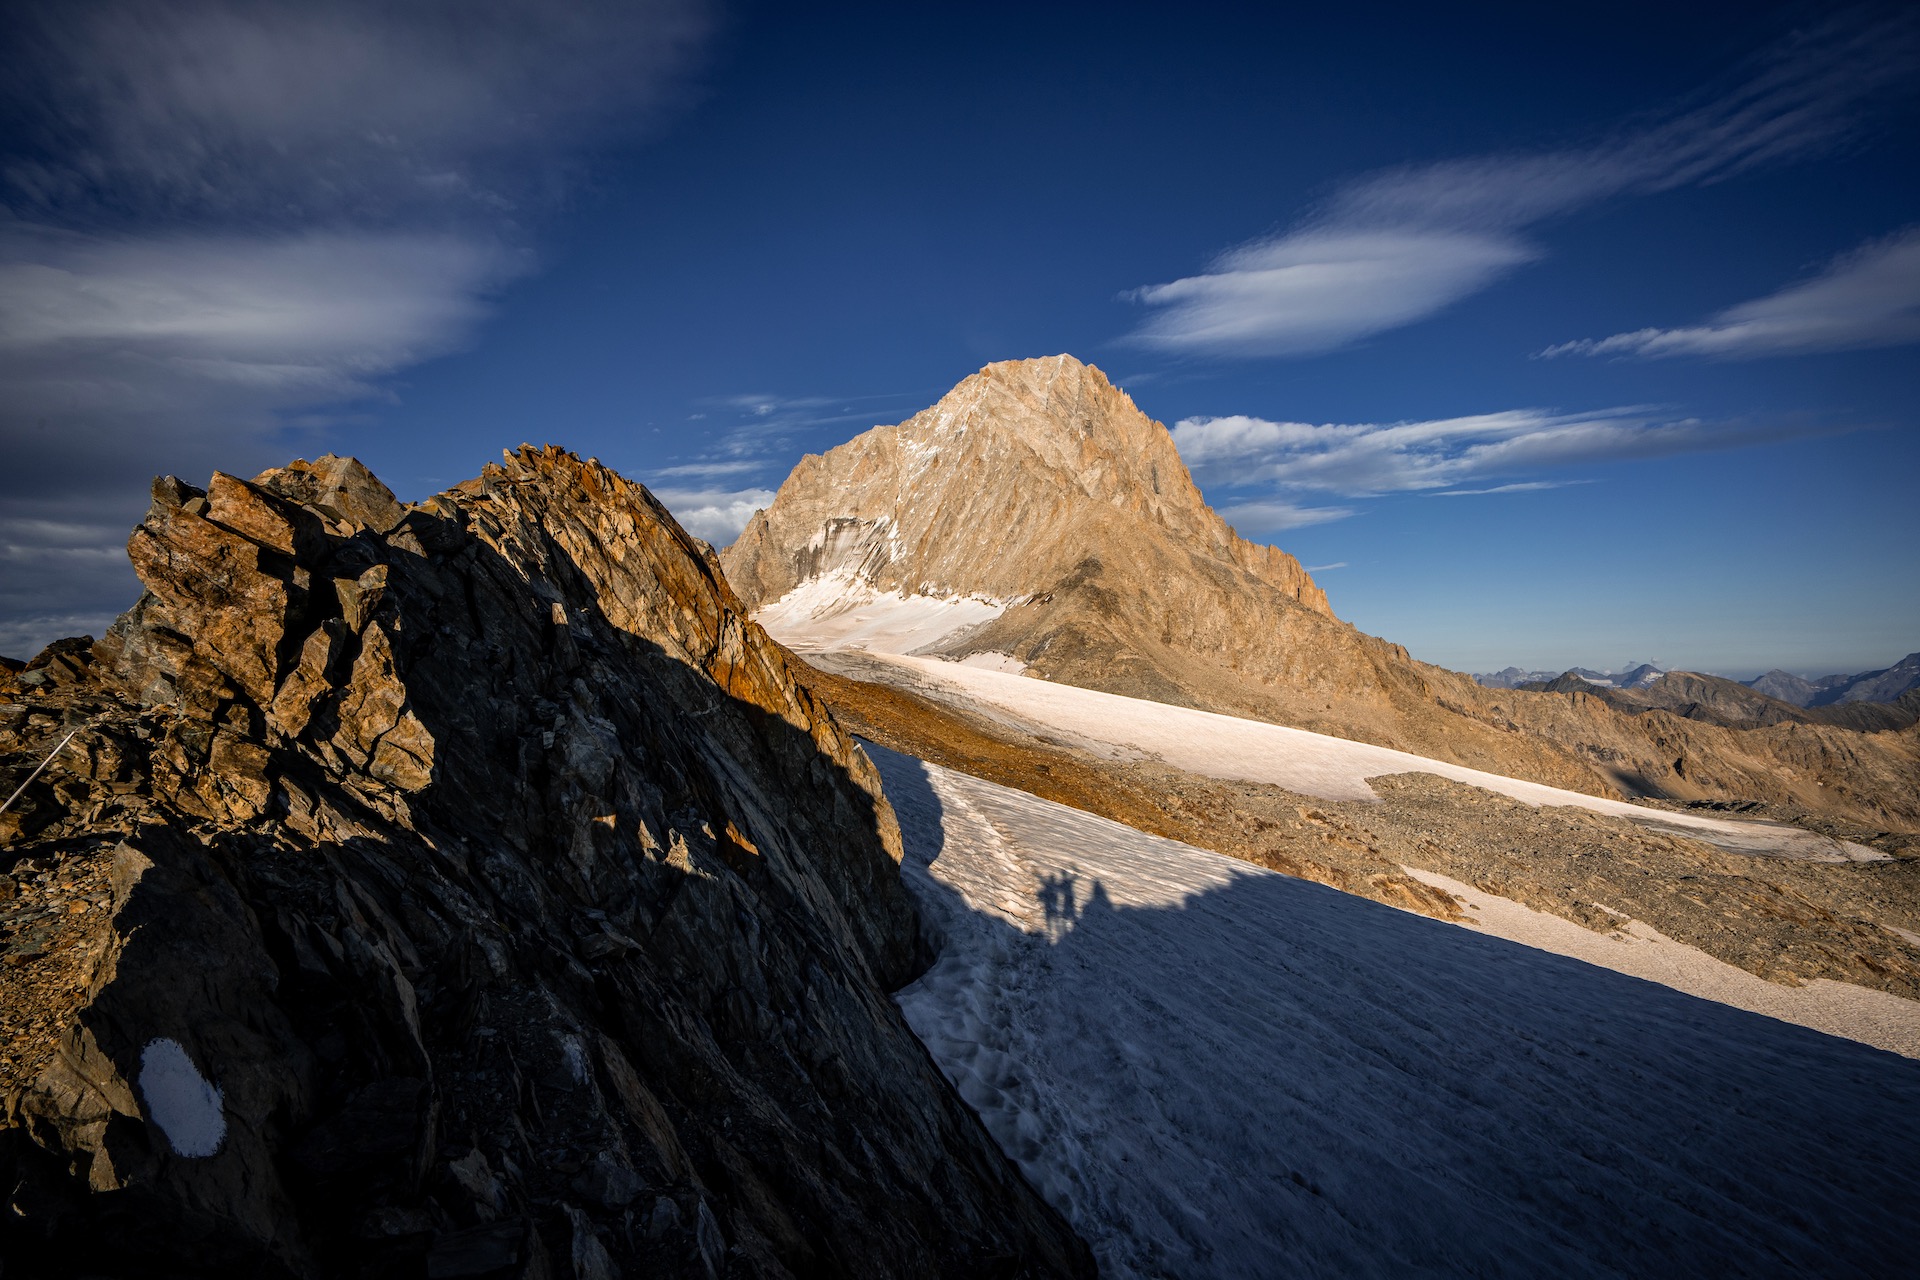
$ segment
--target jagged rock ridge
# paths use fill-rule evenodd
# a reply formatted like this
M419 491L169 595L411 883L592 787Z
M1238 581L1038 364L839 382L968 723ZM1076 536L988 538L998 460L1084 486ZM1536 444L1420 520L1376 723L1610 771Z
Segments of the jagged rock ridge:
M1038 676L1091 688L1275 721L1597 794L1722 801L1766 798L1909 830L1920 818L1920 735L1862 734L1821 724L1783 723L1743 731L1658 710L1628 715L1598 699L1484 689L1467 676L1412 660L1404 649L1340 622L1290 555L1241 542L1201 500L1165 429L1147 418L1094 367L1060 356L988 365L928 410L896 427L879 427L797 466L771 503L721 555L730 580L754 609L842 590L857 605L870 593L989 596L1004 607L991 619L916 650L937 657L1008 653Z
M70 644L5 689L0 740L8 791L73 727L77 736L12 810L0 889L0 1170L8 1198L0 1244L13 1274L687 1276L1088 1274L1086 1250L1016 1174L914 1039L884 991L912 976L924 946L898 878L899 834L870 763L793 674L696 546L642 488L558 450L523 450L441 497L405 508L356 463L334 457L198 489L165 479L129 547L148 592L99 645Z

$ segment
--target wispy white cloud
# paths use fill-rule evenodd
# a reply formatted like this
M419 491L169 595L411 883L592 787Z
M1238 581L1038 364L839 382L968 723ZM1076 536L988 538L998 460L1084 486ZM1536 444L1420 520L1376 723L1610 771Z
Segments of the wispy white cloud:
M1557 481L1537 481L1509 483L1485 488L1467 489L1448 489L1427 492L1426 496L1474 496L1507 493L1544 491L1595 482L1591 480L1561 480Z
M1218 514L1241 533L1271 533L1344 519L1356 514L1352 507L1313 507L1277 500L1256 500L1229 504L1218 508Z
M21 217L65 220L79 207L140 217L347 224L445 219L467 213L492 230L503 211L528 211L578 145L649 121L712 24L710 9L698 0L572 0L562 7L521 0L328 0L109 0L81 5L29 0L7 76L23 144L5 162L10 207Z
M16 412L58 413L84 385L88 412L151 412L163 406L207 412L262 410L373 394L374 379L459 344L484 314L486 294L527 267L526 258L497 244L442 233L309 231L271 235L80 236L18 229L0 235L0 374Z
M1348 562L1341 561L1332 563L1312 566L1306 566L1307 572L1314 573L1330 571L1348 567Z
M702 461L659 468L651 472L651 476L676 479L687 478L713 478L751 474L762 471L766 465L763 461L748 459Z
M888 404L907 405L915 397L900 393L869 394L854 396L796 396L754 393L711 396L697 402L709 408L727 411L738 423L723 439L722 448L745 446L784 430L863 421L871 425L876 413L884 413ZM701 420L709 416L703 412L691 416Z
M1860 247L1832 262L1816 276L1767 296L1726 309L1701 325L1669 329L1647 328L1596 340L1584 339L1551 346L1539 354L1548 358L1566 355L1660 357L1682 355L1737 358L1883 347L1920 342L1920 228L1911 228Z
M0 92L10 128L0 140L0 436L8 589L25 582L20 565L67 564L73 572L31 575L32 589L0 591L0 633L20 645L129 604L135 587L120 548L154 472L248 471L275 459L294 437L347 414L346 402L391 395L391 375L467 342L501 285L534 265L522 246L590 149L658 121L713 21L710 0L575 0L558 8L525 0L335 0L109 0L81 5L32 0L13 8L0 54ZM76 509L112 517L97 524L70 519Z
M1523 233L1541 221L1615 197L1714 182L1745 171L1818 153L1847 135L1875 98L1910 87L1920 57L1920 22L1898 14L1866 23L1844 17L1772 49L1737 86L1588 146L1533 154L1495 155L1387 170L1350 182L1287 231L1231 249L1199 275L1134 290L1127 296L1157 310L1134 333L1138 340L1163 350L1225 355L1299 355L1327 351L1430 316L1542 255Z
M804 414L838 403L831 398L815 397L786 397L775 395L749 394L738 394L711 398L706 402L759 418L775 416L787 417Z
M773 490L762 488L736 490L653 488L652 492L687 531L718 546L723 546L734 540L755 512L770 505L775 495Z
M1136 290L1132 298L1163 310L1141 328L1138 335L1155 345L1225 354L1310 354L1334 349L1379 331L1413 322L1480 288L1508 270L1537 256L1537 251L1509 236L1462 230L1405 227L1350 229L1321 227L1243 246L1220 258L1209 273Z
M1236 487L1260 485L1282 490L1327 492L1352 497L1445 490L1458 497L1477 492L1509 492L1573 481L1521 480L1472 491L1458 486L1550 469L1728 448L1801 434L1803 429L1777 424L1712 423L1690 418L1668 419L1641 408L1627 407L1582 414L1523 409L1445 419L1381 424L1306 424L1240 416L1184 419L1173 430L1174 443L1198 477Z
M0 513L0 653L17 658L29 657L49 641L60 636L86 634L99 636L126 601L103 605L74 590L74 585L114 580L125 571L128 526L123 522L77 519L50 503L29 498L10 501Z
M667 480L714 481L746 477L763 481L781 479L792 463L795 441L811 437L821 429L855 423L868 427L881 420L891 407L917 403L919 393L895 393L846 396L794 395L754 393L709 396L695 402L715 411L716 424L703 455L689 461L655 470L650 475ZM702 514L694 517L715 531L709 540L730 541L754 507L742 507L719 490L700 490L697 501ZM740 489L733 494L759 493L759 489ZM703 411L691 416L702 421L710 416Z

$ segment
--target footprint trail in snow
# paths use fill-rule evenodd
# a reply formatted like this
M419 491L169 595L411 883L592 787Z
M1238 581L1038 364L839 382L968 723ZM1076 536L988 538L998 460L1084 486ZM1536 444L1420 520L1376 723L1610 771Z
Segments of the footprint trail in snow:
M1259 869L869 745L906 834L908 881L941 945L937 964L897 998L911 1024L1007 1152L1093 1246L1106 1276L1818 1274L1831 1277L1891 1275L1912 1264L1909 1207L1920 1194L1920 1062Z

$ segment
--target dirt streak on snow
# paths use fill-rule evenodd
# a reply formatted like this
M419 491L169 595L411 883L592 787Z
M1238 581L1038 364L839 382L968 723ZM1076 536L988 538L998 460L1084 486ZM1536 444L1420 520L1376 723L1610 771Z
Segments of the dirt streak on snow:
M1882 860L1889 856L1867 847L1783 824L1733 820L1658 810L1503 776L1391 749L1296 729L913 656L875 653L871 656L908 673L915 688L989 712L1108 753L1154 756L1173 766L1212 777L1265 783L1329 800L1376 800L1368 778L1412 772L1430 773L1483 788L1532 805L1572 806L1628 819L1744 853L1831 862Z
M908 1020L1011 1157L1088 1240L1108 1277L1751 1274L1890 1275L1912 1266L1910 1207L1920 1186L1920 1063L1251 866L870 746L904 829L907 881L941 942L936 965L897 997Z

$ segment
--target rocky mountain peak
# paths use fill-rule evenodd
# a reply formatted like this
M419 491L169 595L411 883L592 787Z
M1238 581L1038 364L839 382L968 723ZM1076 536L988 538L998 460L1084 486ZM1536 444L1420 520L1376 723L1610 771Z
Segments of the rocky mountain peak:
M1074 574L1083 561L1133 553L1199 557L1252 577L1300 606L1326 613L1325 597L1290 555L1243 541L1206 505L1164 426L1148 417L1097 368L1066 355L991 364L961 382L936 404L898 425L878 427L825 454L803 458L768 510L757 515L723 558L728 576L751 605L772 602L808 580L837 573L878 590L939 597L971 593L1008 601L1042 594Z
M1385 745L1507 775L1609 795L1661 795L1684 801L1782 795L1810 808L1905 822L1915 809L1915 745L1906 738L1771 719L1748 730L1641 705L1625 710L1581 689L1611 692L1616 678L1590 671L1565 694L1484 689L1465 676L1415 661L1403 648L1342 623L1293 556L1243 541L1202 500L1167 433L1092 365L1060 356L990 365L966 379L928 410L804 460L720 559L736 590L775 637L831 666L836 649L970 661L1073 685L1255 718ZM1645 663L1619 680L1649 686L1663 677ZM1911 723L1897 716L1846 721L1873 730ZM1906 677L1891 670L1872 687L1878 697Z
M1220 532L1164 427L1148 418L1099 368L1065 355L994 363L960 383L936 405L896 428L904 442L930 451L930 459L959 446L966 435L1005 433L1009 444L1031 452L1025 463L1046 473L1052 483L1077 490L1089 498L1150 516L1175 533L1220 543Z

